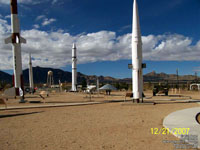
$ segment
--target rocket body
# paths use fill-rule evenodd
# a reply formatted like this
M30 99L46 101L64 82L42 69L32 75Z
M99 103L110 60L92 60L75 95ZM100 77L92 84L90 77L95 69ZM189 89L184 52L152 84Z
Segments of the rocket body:
M97 76L97 91L99 94L99 78Z
M139 19L138 9L136 0L134 0L133 9L133 19L132 36L132 82L133 98L134 100L138 100L138 101L142 98L143 86L143 80L142 63L142 44L140 28Z
M22 67L21 50L21 43L26 43L26 40L20 36L20 28L18 16L17 4L17 0L12 0L10 1L11 11L11 27L12 35L6 39L5 38L5 43L8 44L8 43L12 43L13 60L14 76L14 85L16 89L16 96L19 96L20 92L20 88L22 89L24 88L23 81Z
M32 64L31 53L29 56L29 82L30 90L32 93L34 89L33 76Z
M77 90L77 63L76 50L76 46L74 42L72 49L72 91L76 92Z

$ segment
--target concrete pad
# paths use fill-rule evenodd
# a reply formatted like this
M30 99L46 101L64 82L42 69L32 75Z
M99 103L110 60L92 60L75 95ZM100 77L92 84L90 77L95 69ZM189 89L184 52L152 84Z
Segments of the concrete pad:
M137 103L135 103L131 101L132 102L125 102L120 105L122 105L126 106L127 105L141 105L139 106L146 105L155 105L157 103L153 102L148 101L150 102Z
M198 143L198 148L200 148L200 125L196 120L196 116L200 111L200 107L194 107L196 108L191 108L177 111L170 114L166 117L164 118L163 125L166 129L167 127L171 133L182 140L183 140L191 144L194 144L193 141L188 140L187 138L183 139L183 136L186 136L186 134L176 134L174 133L176 129L174 128L179 128L183 129L184 128L189 128L188 136L189 138L193 136L194 135L199 137L197 137Z
M164 103L167 102L183 103L200 103L200 100L186 99L182 100L184 99L159 99L161 100L155 99L151 99L151 101L155 102L157 104L162 104L163 101Z
M15 87L11 87L13 88L6 89L3 94L5 97L10 96L11 97L15 97L16 96L16 92L15 94L16 90Z

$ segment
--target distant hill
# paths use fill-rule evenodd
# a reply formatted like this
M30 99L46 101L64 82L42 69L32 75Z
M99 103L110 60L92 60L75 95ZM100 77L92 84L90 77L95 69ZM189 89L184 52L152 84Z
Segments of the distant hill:
M33 67L33 71L34 83L46 83L47 81L47 74L50 69L53 73L54 83L57 84L58 84L59 80L62 82L71 82L72 80L72 73L67 71L64 71L60 69L47 68L37 67ZM88 81L90 84L91 82L93 83L95 82L96 84L97 76L94 75L92 76L85 75L79 72L77 74L77 81L79 84L84 80ZM110 77L99 76L99 81L102 82L111 83L117 79ZM29 81L29 69L27 69L23 71L24 81L26 83L30 82Z
M1 82L12 83L12 75L9 74L2 71L0 71L0 80Z
M60 69L47 68L37 67L33 67L33 73L34 83L46 83L47 81L47 75L48 71L52 71L53 73L54 82L57 83L60 78L61 82L71 82L71 74L70 72L66 72ZM23 71L24 81L26 83L30 82L29 81L29 69L27 69Z
M153 83L153 81L157 82L164 81L176 81L177 79L177 75L175 74L157 73L154 71L149 73L148 73L144 75L144 81L149 82L147 81L152 81ZM192 75L182 75L180 76L179 74L178 79L178 80L183 82L192 81L196 80L196 76Z
M60 79L62 83L63 82L71 82L72 74L71 72L61 70L61 69L46 68L38 67L33 67L33 71L34 83L42 83L42 84L47 82L47 72L51 70L53 73L54 83L57 84ZM170 81L176 81L177 77L175 74L155 73L157 72L153 71L144 75L144 82L151 82ZM117 79L112 77L106 76L99 76L99 81L102 83L109 83L124 82L130 84L132 83L132 79L131 78ZM90 83L96 83L97 76L93 75L85 75L79 72L77 74L77 79L79 84L83 81L85 80ZM8 83L12 83L12 77L11 75L4 72L0 71L0 81L4 81ZM193 75L185 75L183 76L179 76L179 80L182 81L186 82L189 81L193 81L197 78ZM23 72L24 80L25 84L28 84L29 82L29 71L30 70L26 69Z

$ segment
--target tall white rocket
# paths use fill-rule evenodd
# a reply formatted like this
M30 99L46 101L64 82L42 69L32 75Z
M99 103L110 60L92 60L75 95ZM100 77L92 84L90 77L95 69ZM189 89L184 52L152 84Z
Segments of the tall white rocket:
M133 96L133 100L136 100L138 103L141 98L142 98L143 86L143 80L142 63L142 44L141 35L139 19L138 9L136 0L134 0L133 9L133 19L132 36L132 84Z
M10 0L11 14L11 25L12 35L6 39L5 38L5 43L8 44L8 43L12 43L13 60L14 76L14 84L16 91L15 95L17 96L21 95L21 92L24 87L23 86L23 81L22 68L21 51L21 43L26 43L26 40L20 36L20 26L18 16L17 0Z
M32 63L31 54L29 54L29 84L31 92L33 92L34 88L33 76Z
M77 90L77 62L76 51L76 47L75 43L73 43L72 50L72 91L76 92Z

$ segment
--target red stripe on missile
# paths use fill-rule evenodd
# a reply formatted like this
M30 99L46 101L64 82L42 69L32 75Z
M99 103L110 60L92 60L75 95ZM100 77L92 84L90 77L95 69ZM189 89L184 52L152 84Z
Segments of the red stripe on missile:
M17 0L11 0L11 14L18 14L17 4Z
M12 33L12 43L20 43L20 34L18 33ZM17 42L17 40L18 40L18 41Z

